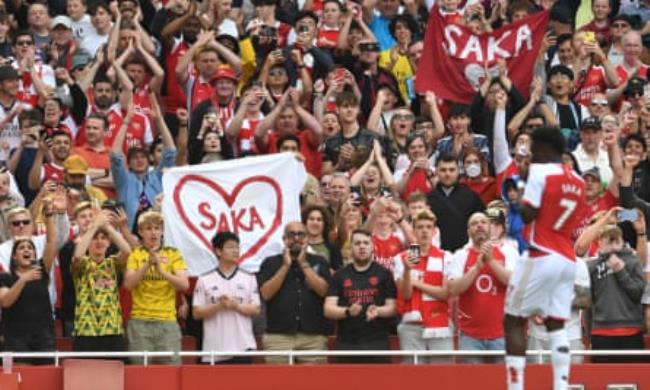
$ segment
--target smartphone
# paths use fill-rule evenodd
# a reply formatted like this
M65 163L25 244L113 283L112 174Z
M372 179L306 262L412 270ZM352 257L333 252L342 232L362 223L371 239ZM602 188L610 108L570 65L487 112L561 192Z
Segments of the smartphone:
M392 192L389 186L382 186L380 189L380 193L382 197L384 197L388 198L392 197Z
M409 247L409 256L408 261L412 263L413 264L419 264L421 255L420 250L420 245L418 244L411 244Z
M359 186L350 186L350 191L354 206L356 207L360 207L361 205L362 200L361 189Z
M635 221L637 218L637 210L635 209L623 209L617 213L617 220L620 222L631 221Z
M40 268L40 266L41 266L39 261L37 260L31 260L30 262L30 266L33 268Z
M587 43L591 44L596 42L596 37L595 32L591 31L585 31L584 40L585 43Z

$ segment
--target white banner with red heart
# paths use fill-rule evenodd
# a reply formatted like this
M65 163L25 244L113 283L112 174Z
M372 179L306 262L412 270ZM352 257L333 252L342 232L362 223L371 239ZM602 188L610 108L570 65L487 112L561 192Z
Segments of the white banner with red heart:
M300 220L299 194L307 178L304 164L298 161L293 154L283 153L264 156L246 158L171 169L164 174L163 181L164 199L162 209L165 216L165 243L180 249L188 265L190 275L199 275L216 267L216 257L212 251L211 240L218 231L231 231L237 234L241 241L240 267L250 272L257 272L262 261L267 257L281 252L283 227L286 223Z

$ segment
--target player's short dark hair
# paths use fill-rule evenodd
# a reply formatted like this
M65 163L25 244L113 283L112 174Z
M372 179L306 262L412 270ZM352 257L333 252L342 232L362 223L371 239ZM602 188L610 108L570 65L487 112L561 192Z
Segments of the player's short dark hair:
M557 155L561 155L565 149L565 139L559 127L553 126L542 126L537 128L532 132L531 137L533 146L538 146L542 145L554 151Z
M240 239L235 233L228 231L218 232L212 239L211 242L213 248L223 249L226 242L230 241L234 241L240 244Z

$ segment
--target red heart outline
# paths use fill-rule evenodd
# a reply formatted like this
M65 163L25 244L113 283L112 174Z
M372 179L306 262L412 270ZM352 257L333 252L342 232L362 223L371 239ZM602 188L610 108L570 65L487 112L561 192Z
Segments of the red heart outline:
M269 185L275 190L277 206L275 216L272 223L268 229L239 259L240 264L258 252L260 248L264 245L281 224L283 209L283 198L281 189L278 183L270 177L258 175L249 177L241 181L235 186L230 194L225 191L219 184L203 176L191 174L183 177L176 185L173 192L173 198L174 204L182 220L185 224L202 242L211 253L213 250L210 240L205 238L199 229L191 222L182 206L180 198L180 193L184 185L191 181L195 181L208 186L222 197L228 206L232 207L239 193L243 187L254 182L261 182Z

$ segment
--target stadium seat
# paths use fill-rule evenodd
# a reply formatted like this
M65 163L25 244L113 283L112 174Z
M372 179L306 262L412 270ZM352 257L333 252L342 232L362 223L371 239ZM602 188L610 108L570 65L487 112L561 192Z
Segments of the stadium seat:
M92 383L92 390L124 390L124 363L119 361L72 359L68 359L63 362L63 376L64 384L63 388L66 390L88 390L88 383Z

